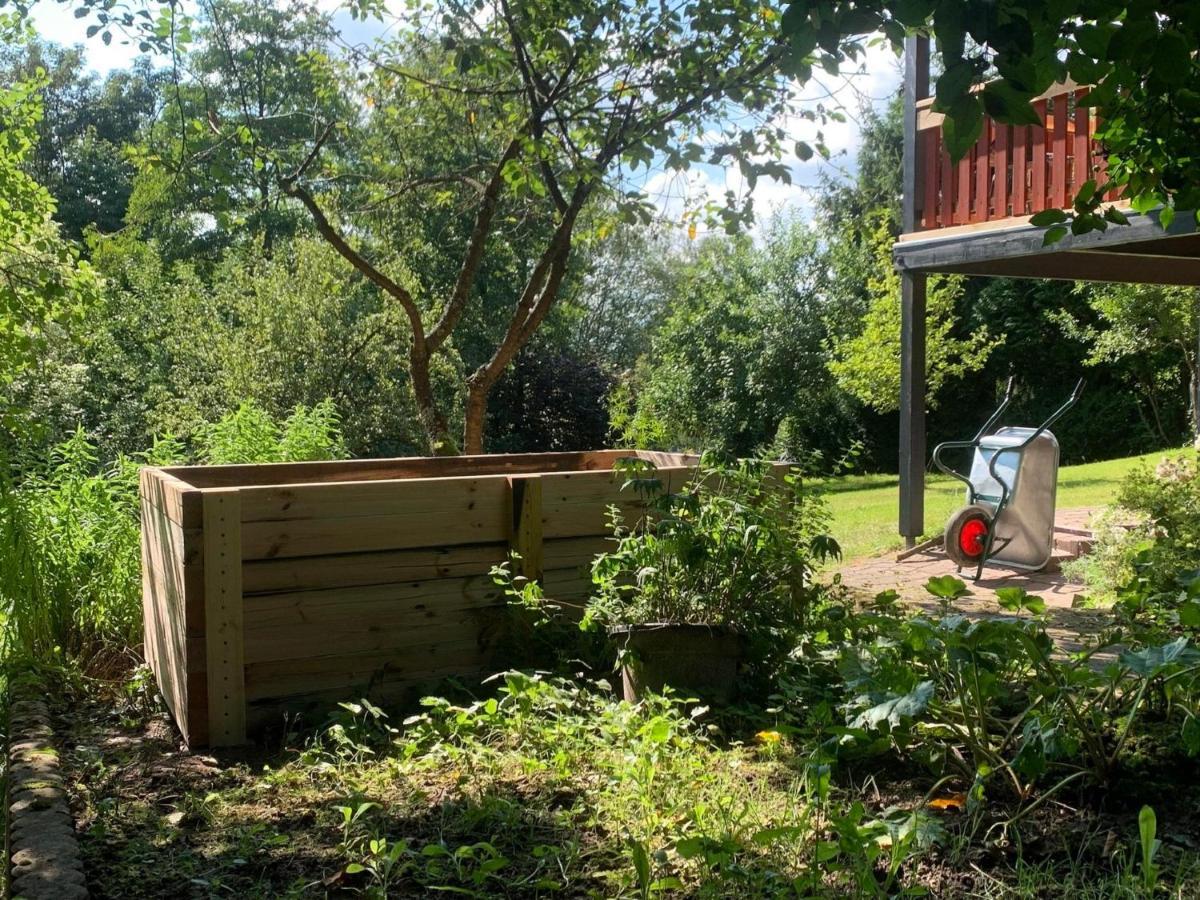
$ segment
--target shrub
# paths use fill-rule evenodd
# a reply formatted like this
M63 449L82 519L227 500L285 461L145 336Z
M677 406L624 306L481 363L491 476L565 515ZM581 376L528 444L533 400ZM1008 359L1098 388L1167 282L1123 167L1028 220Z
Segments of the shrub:
M163 465L187 461L184 444L165 437L136 459L120 456L109 465L101 462L97 448L79 428L69 439L52 448L46 460L0 468L0 638L5 660L16 654L37 662L74 662L93 672L141 643L141 575L137 471L140 464ZM215 463L245 463L323 459L344 455L341 436L331 402L310 408L298 407L284 422L277 422L252 403L199 430L197 453L203 461Z
M79 429L70 439L54 448L46 462L30 469L17 484L8 479L0 490L0 540L3 556L0 597L5 617L5 649L41 661L67 657L89 662L105 647L117 649L140 643L141 585L135 463L122 457L108 468L99 465L95 449Z
M1097 543L1093 553L1073 568L1100 596L1113 597L1135 582L1141 582L1144 589L1155 594L1177 590L1176 578L1179 574L1200 569L1200 451L1188 449L1165 456L1153 467L1144 462L1128 474L1119 487L1116 505L1100 520L1096 531Z
M814 580L814 564L838 553L837 544L827 535L828 513L820 498L805 490L801 476L794 471L779 477L766 462L744 460L730 464L705 454L692 480L676 492L667 491L652 465L643 460L628 460L623 466L629 477L625 487L643 494L652 513L634 526L626 526L614 510L615 549L598 557L593 564L594 593L584 623L638 624L662 622L732 626L747 635L751 659L770 667L789 652L825 592Z

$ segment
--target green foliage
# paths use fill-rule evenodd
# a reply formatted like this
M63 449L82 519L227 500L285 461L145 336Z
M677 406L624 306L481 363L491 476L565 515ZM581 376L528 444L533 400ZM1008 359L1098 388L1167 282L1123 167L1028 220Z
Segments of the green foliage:
M36 123L36 140L30 152L26 172L47 190L54 200L54 218L67 239L79 241L91 227L107 234L121 229L132 188L134 169L125 156L126 149L137 142L143 129L155 114L166 79L165 73L153 70L147 57L134 60L128 69L117 69L102 79L87 70L82 47L62 48L35 38L0 46L0 83L36 82L42 105L49 112Z
M827 514L821 500L805 488L799 473L773 473L768 465L748 460L723 465L710 455L703 458L692 481L675 491L668 491L652 465L634 459L622 467L628 477L624 488L636 491L646 502L652 514L630 527L614 510L615 549L598 556L591 565L595 589L584 619L585 628L594 623L616 624L685 623L732 627L747 635L749 654L763 676L787 656L826 593L814 580L814 565L838 554L837 545L826 535Z
M52 451L50 458L14 481L7 471L0 478L0 605L4 612L5 657L16 654L44 663L78 661L84 666L114 662L122 652L141 643L141 582L136 463L121 457L109 468L101 468L94 448L80 430Z
M186 462L186 446L172 437L163 438L135 458L120 456L111 464L102 464L96 447L79 428L65 442L53 448L48 459L0 469L0 657L9 662L15 656L41 663L70 663L95 672L120 664L119 659L142 642L142 584L137 478L139 464L176 465ZM195 454L203 461L213 463L275 462L338 458L344 451L335 413L328 401L313 408L297 407L288 418L279 423L249 401L219 421L198 429Z
M407 379L398 312L355 279L325 245L310 238L281 243L269 261L241 249L228 252L207 275L191 264L164 265L158 245L122 237L93 241L93 261L106 278L106 290L90 312L87 328L75 329L42 353L38 380L29 380L22 397L48 440L60 439L79 421L109 451L137 452L157 433L170 432L189 439L201 423L219 418L250 399L276 419L286 418L299 404L312 409L330 399L338 416L347 451L356 455L404 455L416 452L423 442ZM437 372L440 389L450 393L462 383L456 371Z
M288 462L338 459L346 457L337 414L330 399L310 408L299 406L283 421L278 423L267 412L252 401L245 401L235 410L214 423L200 426L195 436L200 461L206 464Z
M1168 8L1149 0L1069 0L1053 4L1030 4L1017 0L970 0L951 4L935 0L874 0L852 4L822 4L793 0L782 18L784 31L791 43L792 63L803 78L817 62L835 71L846 55L855 58L865 37L880 30L898 47L913 28L935 35L941 70L936 82L933 110L945 114L943 137L953 159L961 158L978 138L985 114L1006 123L1031 124L1037 119L1031 101L1054 83L1068 80L1097 86L1087 97L1103 124L1099 135L1108 152L1107 185L1085 184L1078 190L1069 224L1053 226L1048 238L1103 229L1124 218L1104 212L1101 197L1109 185L1119 185L1136 210L1145 211L1165 201L1164 227L1177 211L1200 209L1200 164L1195 157L1190 122L1200 108L1200 95L1180 87L1194 82L1200 67L1195 51L1200 45L1200 22L1187 4Z
M930 583L929 592L949 602L938 617L900 615L890 598L882 595L873 608L842 621L834 646L814 649L830 668L809 674L818 686L825 677L844 684L840 701L848 724L831 738L843 755L893 753L928 766L933 777L967 786L966 811L979 814L986 795L1006 795L1017 803L1017 811L1000 822L1005 831L1060 790L1081 779L1106 788L1122 777L1135 735L1170 722L1176 730L1175 749L1194 753L1186 735L1200 697L1199 653L1184 636L1165 642L1156 628L1108 632L1089 642L1084 651L1067 656L1046 631L1041 598L1014 591L1001 597L1001 608L1031 613L1028 617L989 616L971 621L948 606L964 593L962 584ZM1102 666L1097 661L1124 642L1114 661ZM1169 698L1165 706L1152 703L1155 695Z
M415 890L526 895L593 892L606 896L644 897L693 890L704 896L839 896L851 890L864 897L896 896L907 880L906 866L938 840L941 832L922 813L891 809L882 818L870 815L861 803L834 804L819 778L799 777L765 752L725 750L705 731L705 708L690 708L679 699L650 697L635 706L610 699L606 683L589 684L506 671L495 696L460 706L438 696L423 699L424 712L410 717L389 737L371 729L349 737L340 723L305 754L291 779L314 765L361 783L351 768L393 772L389 777L441 780L448 770L472 772L475 783L464 791L478 800L454 804L465 815L445 817L435 840L400 834L387 809L363 798L337 807L347 874L356 875L355 883L378 885L379 869L403 877ZM534 827L506 815L502 792L522 773L536 773L537 786L521 807L542 803L541 791L558 791L564 805L552 828ZM780 780L771 785L761 778L770 772ZM590 823L603 823L592 839Z
M901 302L901 278L891 261L892 237L885 222L877 222L873 231L875 267L868 281L870 300L859 331L853 335L833 338L828 366L841 387L864 404L880 412L890 412L898 409L900 396ZM926 371L928 403L936 407L939 394L945 385L983 367L996 343L1003 340L981 328L965 338L956 337L957 320L955 306L964 284L959 276L934 276L929 279L927 302L927 348Z
M1117 492L1115 508L1107 514L1097 530L1097 542L1094 552L1078 566L1090 587L1101 596L1124 596L1131 607L1141 608L1156 598L1151 605L1174 607L1181 598L1177 576L1200 568L1200 451L1188 449L1162 457L1154 467L1144 462L1124 478Z
M1164 404L1159 394L1173 389L1184 395L1177 397L1179 407L1194 407L1197 385L1198 299L1194 288L1110 284L1080 287L1076 289L1087 301L1095 317L1094 323L1081 321L1064 310L1054 318L1068 336L1086 343L1090 350L1084 363L1092 367L1120 364L1125 378L1151 406L1158 435L1163 445L1170 444L1176 435L1167 433L1170 428L1159 408ZM1193 408L1193 422L1200 421Z
M735 455L769 453L807 461L818 452L829 469L853 444L856 425L844 395L838 393L825 367L825 330L821 289L824 269L815 234L797 221L776 220L758 246L747 240L706 239L691 258L681 257L673 264L674 283L667 302L668 313L654 333L651 352L612 397L614 428L633 446L715 449Z
M34 79L0 85L0 308L0 425L6 430L15 429L14 385L30 375L54 325L77 318L94 298L99 286L93 269L78 260L77 248L61 238L51 218L55 207L49 192L30 177L26 168L37 139L36 126L43 116L39 92L44 82L44 73L38 73ZM20 41L24 34L11 17L0 14L0 40Z

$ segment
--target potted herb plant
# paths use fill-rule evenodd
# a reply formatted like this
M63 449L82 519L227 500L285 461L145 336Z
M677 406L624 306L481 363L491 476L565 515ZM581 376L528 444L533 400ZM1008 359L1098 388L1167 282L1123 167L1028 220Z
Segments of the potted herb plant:
M584 616L584 625L604 626L619 646L624 694L630 701L668 686L720 703L733 699L742 681L768 674L790 654L823 590L813 581L813 563L840 552L835 541L825 533L828 518L823 502L803 489L799 474L782 465L750 460L725 463L708 454L701 459L695 477L679 491L668 492L647 460L630 460L620 464L628 476L625 487L645 497L648 515L629 526L612 510L616 548L596 558L592 570L595 591Z

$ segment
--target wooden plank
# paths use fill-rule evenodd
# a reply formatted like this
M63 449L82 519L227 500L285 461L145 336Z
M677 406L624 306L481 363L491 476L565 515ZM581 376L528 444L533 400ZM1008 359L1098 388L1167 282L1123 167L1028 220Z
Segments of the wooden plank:
M610 537L606 536L584 537L548 540L544 542L543 557L543 565L546 570L557 569L580 568L590 569L591 564L597 555L615 549L617 543Z
M473 544L504 543L507 539L506 511L502 508L467 512L456 509L439 510L424 516L399 515L312 519L272 522L250 522L242 525L242 551L244 560L257 560L345 554Z
M1075 94L1073 153L1071 189L1072 194L1077 193L1080 187L1091 178L1090 150L1091 146L1090 131L1090 110L1083 102L1088 92L1085 88Z
M182 527L197 528L201 525L201 492L160 468L144 467L139 470L139 489L141 496L145 497L165 512L171 520Z
M561 453L491 454L451 457L418 457L240 465L171 467L160 470L198 488L258 486L376 480L417 479L444 477L472 477L553 471L587 471L610 468L616 459L625 456L638 455L636 450L609 450Z
M1067 94L1061 94L1053 98L1053 125L1051 171L1051 203L1055 209L1067 206L1067 157L1068 133Z
M632 489L621 491L626 476L613 473L597 472L592 473L550 474L542 476L543 536L548 539L595 535L599 536L611 533L608 511L608 507L615 504L630 525L644 515L644 503ZM658 476L667 486L672 473L691 470L659 469Z
M186 742L191 739L188 711L184 600L181 587L175 575L176 565L171 553L160 539L170 523L166 515L143 494L141 501L141 544L143 579L144 655L155 676L160 690Z
M565 569L549 569L545 571L543 581L543 591L549 600L581 602L591 594L594 587L590 575L584 566Z
M992 165L990 155L991 134L990 130L991 120L985 117L980 135L972 152L974 171L973 202L971 213L971 221L986 221L990 215L989 200Z
M921 164L922 172L920 179L923 197L919 226L925 230L937 227L938 209L938 167L940 152L940 131L930 131L921 134L919 138L922 160Z
M1011 138L1012 126L996 124L994 155L995 180L994 185L994 218L1003 219L1009 215L1009 184L1011 161Z
M241 511L238 490L206 491L203 498L204 602L206 624L209 742L213 746L230 746L244 743L246 738L245 720L246 706L243 627Z
M398 615L408 620L410 611L418 619L435 618L441 608L465 609L486 607L503 602L499 588L487 574L470 577L350 588L263 595L245 598L243 629L258 631L306 626L317 630L346 618L367 615Z
M661 469L694 467L700 460L699 455L686 453L639 450L635 452L623 451L613 451L617 454L613 461L623 458L635 457L651 463ZM610 464L606 467L611 470L614 466Z
M508 492L507 475L417 479L396 479L328 484L251 486L240 489L243 522L282 522L307 519L340 519L374 516L411 516L416 527L420 520L432 515L448 513L460 518L502 526L505 521ZM504 540L507 532L501 530L491 539Z
M1029 126L1013 126L1012 174L1012 188L1011 193L1012 211L1013 217L1024 217L1027 213L1027 181L1028 177L1027 164Z
M497 602L487 606L446 609L430 607L423 611L397 606L390 608L377 606L355 617L341 616L318 627L309 623L277 629L248 628L245 633L245 660L247 665L286 660L306 660L324 656L345 656L391 652L400 660L413 648L435 643L457 643L483 640L499 631L507 611L497 593Z
M1047 164L1046 128L1044 126L1046 119L1046 101L1039 101L1034 104L1037 116L1043 123L1042 127L1032 126L1031 177L1030 200L1029 210L1032 215L1047 208L1046 172Z
M543 494L541 475L527 476L512 476L508 477L510 514L509 519L509 546L520 558L520 572L525 578L536 579L541 577L543 566Z
M407 550L249 561L243 565L243 593L247 596L260 594L388 584L487 574L491 568L507 559L508 545L497 543L449 547L426 547Z
M491 665L492 650L474 640L450 643L439 641L412 647L400 655L392 651L256 663L246 667L246 695L248 702L267 700L275 702L318 694L325 691L339 691L342 699L358 697L372 686L391 681L427 682L456 675L466 677L480 674Z
M269 727L294 727L298 719L307 726L320 725L339 703L352 699L368 698L376 703L390 705L413 704L423 696L444 690L441 683L448 679L481 679L493 673L494 668L488 656L482 654L480 660L467 669L461 662L416 673L386 668L344 676L322 675L316 676L329 686L312 688L301 693L276 696L268 694L251 700L248 706L248 729L259 732ZM272 673L268 671L264 673L255 673L255 677L270 678ZM287 681L279 681L282 688L290 687ZM271 683L264 681L264 687L269 691Z

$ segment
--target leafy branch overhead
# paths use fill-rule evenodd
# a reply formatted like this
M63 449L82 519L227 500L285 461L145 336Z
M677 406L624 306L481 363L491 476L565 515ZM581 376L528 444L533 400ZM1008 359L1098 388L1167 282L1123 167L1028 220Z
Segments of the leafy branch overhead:
M1177 211L1200 209L1200 158L1194 152L1200 93L1194 87L1200 74L1200 7L1193 3L1140 0L1058 0L1052 3L1028 3L1021 0L866 0L852 4L793 0L782 19L794 59L829 53L881 30L897 48L914 30L933 36L941 65L935 88L935 110L946 115L942 130L951 157L960 160L979 136L985 115L1010 124L1038 124L1031 101L1056 83L1069 80L1093 86L1085 101L1096 109L1101 125L1097 133L1109 156L1106 177L1140 213L1164 206L1159 221L1168 228ZM1124 218L1100 207L1107 186L1088 182L1077 194L1072 214L1037 224L1050 225L1053 240L1070 232L1083 233L1122 223Z

